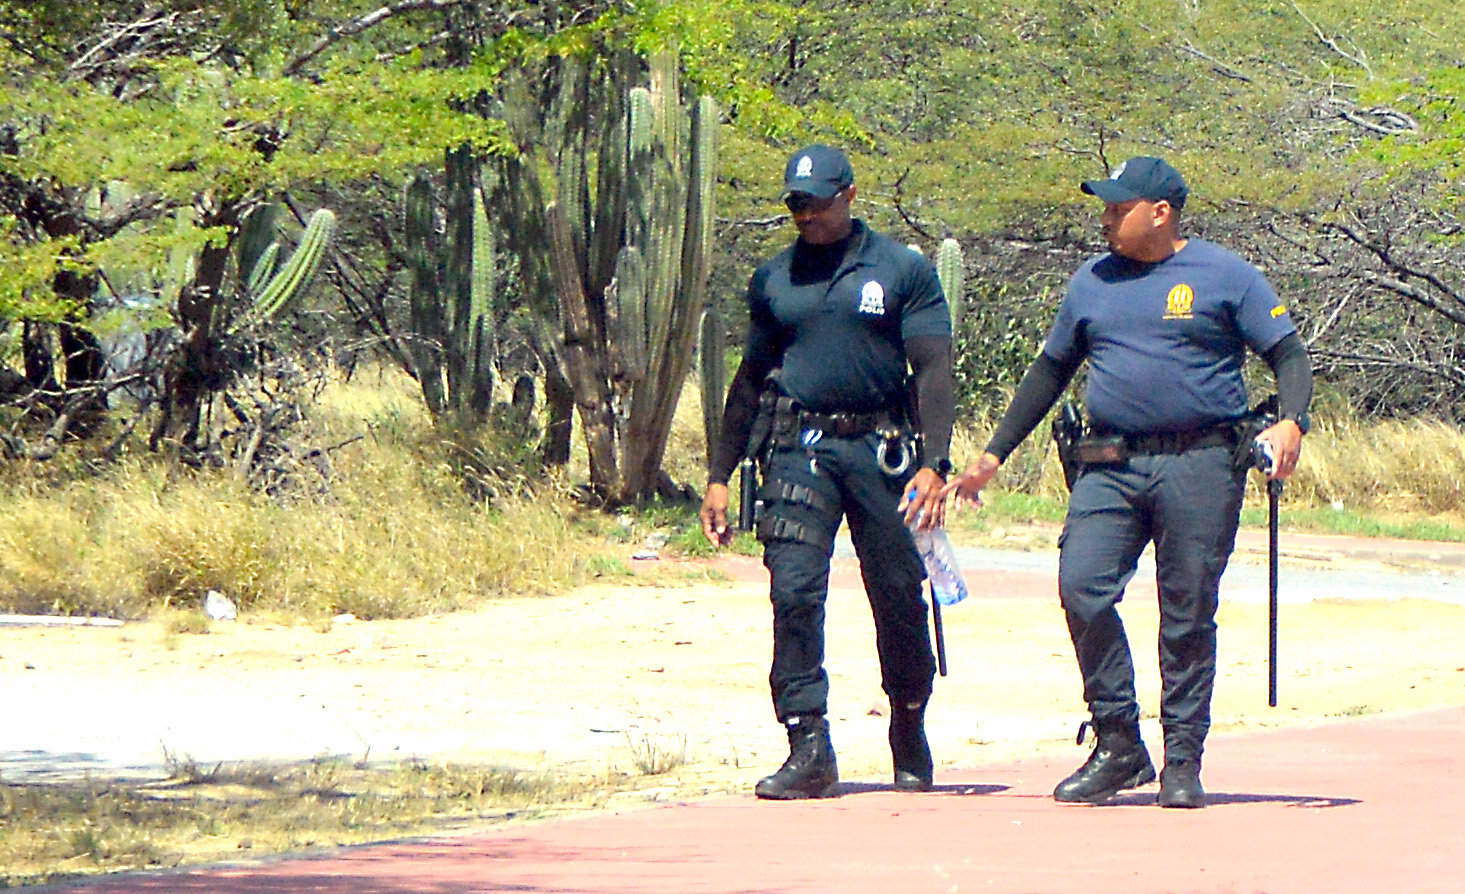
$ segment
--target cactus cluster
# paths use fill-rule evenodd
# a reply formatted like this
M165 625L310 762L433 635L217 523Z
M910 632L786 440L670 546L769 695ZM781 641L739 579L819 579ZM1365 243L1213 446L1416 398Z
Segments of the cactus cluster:
M627 468L626 473L640 481L652 481L658 470L682 382L688 372L706 302L705 291L709 261L718 114L715 101L705 95L685 107L681 100L675 57L665 53L653 60L649 87L639 85L629 92L626 236L615 267L630 276L623 281L618 274L610 342L616 370L625 372L629 412L623 435L653 444L656 453L639 457L640 468Z
M719 111L711 98L684 100L674 53L660 54L644 70L643 60L628 53L595 62L570 56L560 60L543 93L528 83L506 89L502 112L524 152L503 160L497 204L510 216L505 233L519 259L545 365L569 384L587 444L592 489L613 505L655 495L665 480L660 467L682 383L689 373L703 311L713 217L713 188ZM552 190L540 182L540 171L553 171Z
M450 412L462 421L483 422L491 403L493 380L493 321L491 303L494 285L493 234L480 183L480 163L469 146L448 151L445 158L445 185L441 199L432 173L421 170L409 180L404 194L405 230L410 275L409 324L412 334L410 353L414 371L428 408L436 418Z

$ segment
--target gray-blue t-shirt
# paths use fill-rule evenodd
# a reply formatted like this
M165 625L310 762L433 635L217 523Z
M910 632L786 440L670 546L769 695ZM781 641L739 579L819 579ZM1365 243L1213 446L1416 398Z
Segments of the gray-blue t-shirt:
M1262 354L1296 330L1287 312L1259 270L1231 252L1205 240L1190 239L1179 252L1158 263L1139 262L1110 253L1089 261L1074 275L1043 350L1060 364L1075 365L1086 357L1090 366L1085 405L1096 428L1128 433L1178 431L1200 428L1241 417L1249 409L1242 371L1246 347Z

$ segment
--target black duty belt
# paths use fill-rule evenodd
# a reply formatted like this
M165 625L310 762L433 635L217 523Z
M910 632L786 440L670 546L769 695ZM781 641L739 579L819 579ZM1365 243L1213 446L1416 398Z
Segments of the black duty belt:
M856 437L871 433L891 423L891 416L888 412L819 414L805 411L799 414L798 425L799 429L819 429L829 436L843 438Z
M785 397L777 399L774 414L774 430L790 430L795 434L804 430L815 429L822 431L825 436L840 438L860 437L886 427L899 426L899 414L884 410L862 413L849 412L817 413L803 409L790 399Z
M1216 446L1234 446L1236 439L1235 427L1229 423L1205 428L1183 431L1127 434L1123 437L1131 454L1180 454L1195 449Z

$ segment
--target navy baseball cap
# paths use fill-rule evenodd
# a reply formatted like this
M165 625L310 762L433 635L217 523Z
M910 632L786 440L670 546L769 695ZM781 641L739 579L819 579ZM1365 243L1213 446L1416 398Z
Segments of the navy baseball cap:
M790 158L785 169L785 181L784 198L793 193L806 193L821 199L830 198L843 189L853 184L854 176L849 160L842 151L822 144L815 144L802 149Z
M1082 182L1082 192L1098 197L1106 203L1121 203L1141 198L1153 201L1165 201L1177 208L1182 208L1188 195L1188 188L1181 174L1163 159L1141 156L1124 161L1107 179Z

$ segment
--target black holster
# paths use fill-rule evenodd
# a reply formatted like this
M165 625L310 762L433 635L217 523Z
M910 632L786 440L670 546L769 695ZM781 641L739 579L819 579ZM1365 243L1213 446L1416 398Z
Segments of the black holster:
M1261 432L1278 422L1278 395L1272 394L1253 408L1236 423L1236 447L1233 454L1233 467L1238 471L1249 470L1254 468L1265 469L1266 459L1259 455L1256 445L1256 438Z
M1078 455L1078 445L1085 433L1085 427L1078 409L1074 403L1066 402L1052 424L1052 436L1056 445L1067 488L1071 491L1074 483L1083 470L1083 464Z

